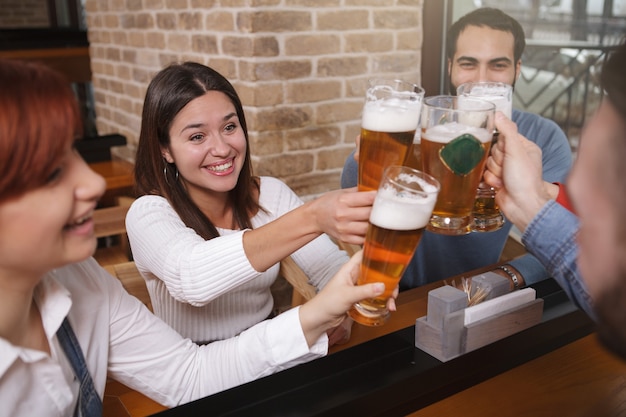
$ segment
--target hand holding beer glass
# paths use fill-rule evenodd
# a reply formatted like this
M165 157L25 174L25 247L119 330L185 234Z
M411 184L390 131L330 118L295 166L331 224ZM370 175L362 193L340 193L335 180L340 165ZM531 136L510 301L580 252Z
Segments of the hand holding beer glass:
M376 282L384 282L386 291L377 298L363 300L355 304L349 312L350 317L361 324L375 326L384 324L390 315L387 305L388 300L397 286L420 241L423 231L430 219L440 186L436 179L420 171L404 166L390 166L384 172L371 212L364 247L358 284L361 285Z
M366 99L363 110L361 134L359 147L358 186L359 191L377 190L385 168L391 165L402 165L413 142L419 122L420 112L424 94L424 90L415 84L396 80L389 80L375 79L370 81L370 87L366 93Z
M496 190L485 183L481 180L478 188L473 210L474 222L473 227L473 231L484 232L497 230L503 226L505 220L503 215L495 202L495 196ZM460 85L457 89L457 96L464 97L474 97L492 102L496 106L496 111L500 111L511 120L512 114L512 86L504 83L496 82L470 82ZM492 145L497 141L498 134L497 130L494 130Z
M440 182L441 188L428 228L431 232L449 235L462 235L472 231L473 222L472 212L477 189L482 177L485 164L490 150L494 126L495 107L493 103L471 97L435 96L425 99L422 112L421 129L421 146L422 164L424 172L433 176Z

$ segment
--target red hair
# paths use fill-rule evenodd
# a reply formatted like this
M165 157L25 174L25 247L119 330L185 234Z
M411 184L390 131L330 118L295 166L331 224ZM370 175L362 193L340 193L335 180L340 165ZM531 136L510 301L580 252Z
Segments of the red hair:
M81 118L76 99L68 81L59 73L41 64L0 59L0 201L20 195L44 184L59 162L69 142L74 141L82 132Z

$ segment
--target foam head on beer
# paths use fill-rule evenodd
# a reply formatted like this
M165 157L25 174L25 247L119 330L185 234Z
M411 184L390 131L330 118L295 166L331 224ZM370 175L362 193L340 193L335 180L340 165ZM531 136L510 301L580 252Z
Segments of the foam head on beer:
M447 143L464 134L470 134L483 143L491 142L492 134L489 130L481 127L469 126L466 123L452 122L444 124L436 125L429 128L424 132L423 137L433 142Z
M494 115L489 113L488 114L486 106L491 106L495 111L495 104L489 100L484 100L478 97L462 95L457 97L457 112L458 122L473 127L484 127L493 122L490 118Z
M457 88L457 94L459 98L459 108L463 108L462 99L468 96L479 99L488 101L494 104L496 111L500 111L506 115L509 120L512 116L512 86L503 83L487 82L480 82L478 83L469 83L463 84Z
M362 119L359 152L358 186L360 191L377 189L385 168L392 165L400 165L404 163L408 152L414 141L419 123L423 93L422 89L413 84L391 81L390 84L383 84L375 85L367 90Z
M400 182L417 184L423 192L418 193L412 192L404 192L389 184L385 184L379 190L370 215L370 223L382 228L390 230L417 230L426 227L430 219L437 197L438 187L425 181L424 179L412 174L402 174L397 178Z
M362 128L375 132L402 132L415 131L418 125L421 107L421 97L413 93L407 93L395 91L388 86L383 85L370 88L367 93L368 99L364 106L362 120ZM405 99L400 98L404 95Z

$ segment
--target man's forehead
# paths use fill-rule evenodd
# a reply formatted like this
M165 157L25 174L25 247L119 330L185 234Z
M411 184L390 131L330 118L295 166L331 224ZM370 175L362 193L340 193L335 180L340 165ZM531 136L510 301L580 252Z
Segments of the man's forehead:
M491 28L487 26L479 26L469 25L460 32L456 44L455 58L462 56L470 57L487 56L491 59L499 57L513 60L514 54L514 45L515 43L513 34L510 32Z

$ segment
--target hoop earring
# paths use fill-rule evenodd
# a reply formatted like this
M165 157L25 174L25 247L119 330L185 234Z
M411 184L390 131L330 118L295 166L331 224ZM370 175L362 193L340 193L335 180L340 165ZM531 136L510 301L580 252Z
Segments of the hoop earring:
M168 163L167 162L165 163L163 171L165 180L168 185L169 185L168 177L167 172L167 167ZM178 169L177 169L174 164L175 172L174 177L175 175L175 180L178 181L179 177L179 173Z

